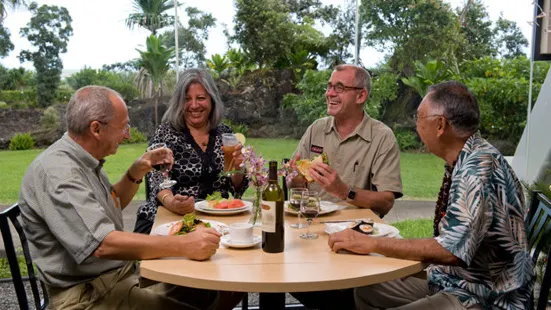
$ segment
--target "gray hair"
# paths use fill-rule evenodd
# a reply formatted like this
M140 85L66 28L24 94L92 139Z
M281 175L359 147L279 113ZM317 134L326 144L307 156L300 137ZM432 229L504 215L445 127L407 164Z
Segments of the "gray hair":
M184 105L188 89L191 84L197 83L203 86L210 97L211 101L212 107L209 117L209 125L211 129L217 128L221 122L224 115L224 106L213 78L206 70L197 68L191 68L183 72L180 76L167 110L163 116L162 121L168 123L178 130L183 130L186 126L184 118Z
M367 91L368 96L370 95L371 91L371 77L368 71L365 69L359 66L350 64L342 64L335 67L335 71L343 71L349 69L353 69L355 73L355 76L354 76L356 84L355 87L361 87L366 89Z
M68 102L66 112L67 128L70 133L78 135L82 135L87 129L92 121L98 121L106 124L114 118L114 110L112 101L110 97L114 95L123 100L121 95L117 92L109 88L101 86L91 85L80 88L74 93Z
M456 81L449 81L433 85L428 88L428 92L426 96L430 99L430 108L434 111L439 111L433 113L443 115L449 122L457 136L463 138L468 138L479 129L480 119L480 110L476 99L465 85Z

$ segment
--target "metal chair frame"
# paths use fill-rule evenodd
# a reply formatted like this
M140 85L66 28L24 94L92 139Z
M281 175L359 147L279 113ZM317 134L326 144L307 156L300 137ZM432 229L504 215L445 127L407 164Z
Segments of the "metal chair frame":
M543 251L547 250L547 258L551 260L551 201L539 191L535 191L533 194L528 217L527 220L527 236L530 253L534 263L536 264L539 254ZM531 297L529 309L534 309L541 310L545 310L548 302L548 297L551 286L551 268L547 261L545 268L539 297L536 304L534 304L533 292Z
M27 271L32 293L34 300L34 305L36 309L46 309L49 302L47 291L45 286L36 276L34 271L29 249L28 241L24 232L19 218L21 214L19 206L17 203L0 213L0 228L11 273L20 309L30 309L26 292L18 262L17 255L10 228L9 222L10 220L20 238L26 265ZM40 297L38 286L39 281L40 282L43 298Z

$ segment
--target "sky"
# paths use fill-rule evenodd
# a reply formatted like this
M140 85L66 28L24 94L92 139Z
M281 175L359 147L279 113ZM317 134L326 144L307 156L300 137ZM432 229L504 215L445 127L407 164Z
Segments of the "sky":
M70 39L67 53L61 55L65 72L78 71L84 67L99 68L103 65L126 61L139 57L137 49L144 49L145 38L149 35L148 31L138 28L131 30L126 27L125 20L133 10L132 0L37 0L38 4L56 5L67 8L72 18L73 35ZM232 31L233 25L232 21L234 13L233 0L179 1L188 6L194 6L205 12L210 12L217 21L217 27L209 32L209 38L206 43L208 59L213 54L224 54L227 49L227 41L223 33L223 23ZM516 21L526 38L530 41L532 29L529 23L533 17L533 0L484 0L491 19L496 20L501 12L506 19ZM8 28L15 48L7 57L0 59L0 63L6 67L13 68L22 66L28 69L33 69L32 62L20 63L17 57L21 49L28 49L32 47L26 39L19 36L19 32L30 20L31 14L23 9L9 12L4 22L4 26ZM368 67L374 65L382 60L383 54L369 48L363 47L360 54L361 61ZM346 0L322 0L325 4L343 5ZM462 5L468 0L447 0L454 6ZM186 22L183 10L179 10L179 18L182 23Z

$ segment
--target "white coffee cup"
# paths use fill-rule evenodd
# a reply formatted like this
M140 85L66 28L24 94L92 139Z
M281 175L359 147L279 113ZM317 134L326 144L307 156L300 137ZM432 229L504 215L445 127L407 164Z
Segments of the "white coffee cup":
M244 244L252 242L253 238L253 225L249 223L234 223L229 226L230 241L234 243L240 243Z

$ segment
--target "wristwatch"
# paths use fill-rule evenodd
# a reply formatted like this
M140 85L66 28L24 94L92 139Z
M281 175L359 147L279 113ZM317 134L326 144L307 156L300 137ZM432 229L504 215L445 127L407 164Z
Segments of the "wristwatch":
M347 197L348 200L354 200L356 196L356 192L352 186L350 186L349 191Z

